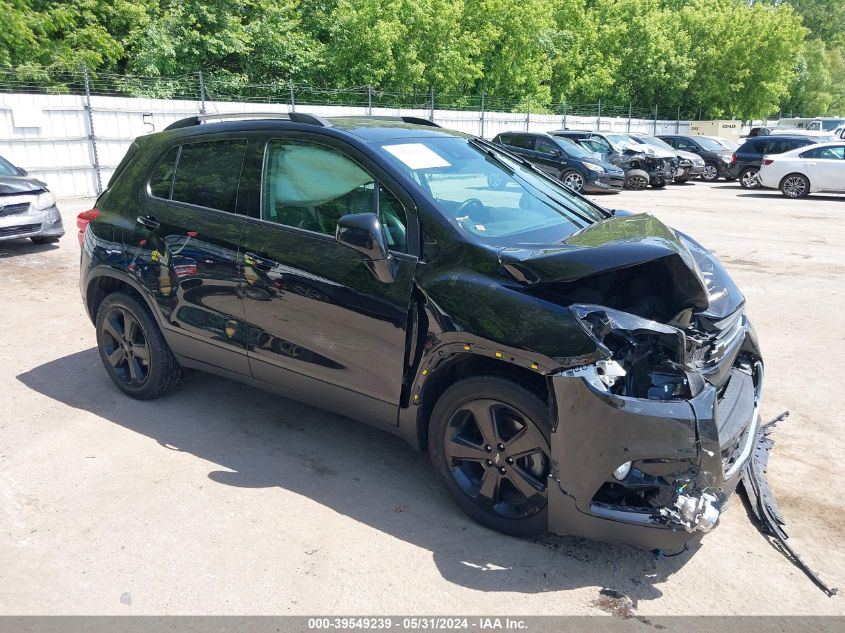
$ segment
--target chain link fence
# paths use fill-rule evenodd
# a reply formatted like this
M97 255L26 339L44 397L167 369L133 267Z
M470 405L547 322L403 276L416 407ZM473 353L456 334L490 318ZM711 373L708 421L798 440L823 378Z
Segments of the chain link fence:
M160 130L177 119L200 113L305 111L322 116L363 115L414 116L426 118L446 127L488 138L505 131L547 131L553 129L604 129L618 132L681 133L688 131L691 113L672 107L609 104L599 100L594 103L533 103L530 99L511 101L480 94L440 93L433 89L402 93L387 91L368 86L330 88L289 81L270 83L244 83L236 77L198 72L172 77L139 76L87 71L72 72L41 69L16 70L0 69L0 154L47 182L60 197L94 195L103 190L112 172L135 137Z

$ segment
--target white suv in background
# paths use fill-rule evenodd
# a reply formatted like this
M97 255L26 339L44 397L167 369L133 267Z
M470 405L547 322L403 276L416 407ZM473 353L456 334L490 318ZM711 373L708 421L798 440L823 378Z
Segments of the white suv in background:
M845 194L845 141L834 143L824 143L802 147L780 154L764 156L758 175L759 181L763 187L779 189L786 198L800 198L812 193L825 191Z

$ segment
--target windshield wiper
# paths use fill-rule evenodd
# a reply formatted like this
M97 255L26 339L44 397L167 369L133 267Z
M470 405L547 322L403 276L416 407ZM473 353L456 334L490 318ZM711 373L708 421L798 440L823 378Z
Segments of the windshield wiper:
M499 163L506 166L510 169L508 165L501 160L500 154L516 162L556 186L561 186L557 181L535 165L526 159L502 147L496 145L484 139L473 137L468 140L469 144L491 157ZM582 220L588 223L592 223L596 220L587 216L561 199L548 196L554 200ZM605 209L584 198L587 203L608 218L613 216Z

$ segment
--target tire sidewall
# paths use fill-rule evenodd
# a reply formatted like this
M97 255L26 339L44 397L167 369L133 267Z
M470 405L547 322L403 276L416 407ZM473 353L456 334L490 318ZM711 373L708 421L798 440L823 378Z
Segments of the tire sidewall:
M497 400L513 408L535 424L548 442L550 437L551 427L548 407L536 394L506 378L495 376L479 376L465 379L448 388L441 396L435 405L431 415L428 432L429 453L436 476L441 480L458 506L475 521L491 529L514 536L527 537L542 535L548 531L548 507L524 519L508 519L488 513L474 503L459 486L452 475L445 453L443 444L446 428L456 411L467 402L478 399Z
M782 179L779 187L783 196L789 199L800 199L806 197L810 192L810 180L803 174L797 172L788 174ZM795 177L799 177L805 182L805 188L803 194L796 196L787 195L784 187L787 180Z
M755 181L755 183L750 185L746 184L746 180L744 177L747 173L752 172L756 175L759 170L754 168L747 168L743 169L739 176L739 181L742 188L749 189L754 189L759 188L759 184Z

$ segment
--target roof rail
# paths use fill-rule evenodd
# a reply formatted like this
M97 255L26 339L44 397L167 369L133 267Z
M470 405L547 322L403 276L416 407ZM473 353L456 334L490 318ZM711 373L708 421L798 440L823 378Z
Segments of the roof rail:
M365 119L379 121L390 121L399 122L399 121L410 124L427 126L440 128L441 126L430 120L419 117L409 116L372 115L344 115L331 118L336 119Z
M331 123L327 120L321 117L305 113L299 113L293 112L289 113L271 112L264 113L260 112L234 112L228 113L200 114L178 120L166 127L166 130L178 129L198 125L202 123L216 120L237 119L275 119L288 120L292 122L308 124L324 127L331 127Z

